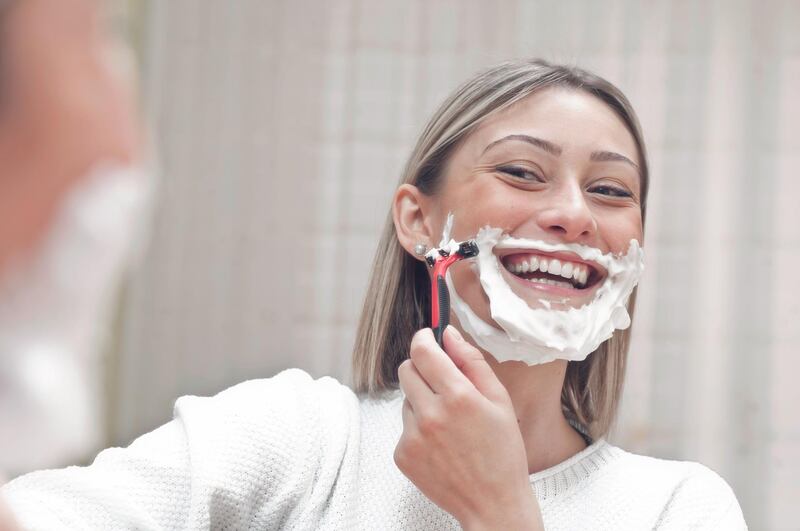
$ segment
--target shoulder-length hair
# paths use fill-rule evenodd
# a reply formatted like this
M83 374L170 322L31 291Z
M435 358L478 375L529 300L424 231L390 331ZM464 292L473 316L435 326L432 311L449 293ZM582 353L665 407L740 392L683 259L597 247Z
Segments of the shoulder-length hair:
M617 114L632 135L638 151L641 180L641 215L644 223L648 181L648 166L641 128L632 106L620 90L604 79L580 68L555 64L535 59L502 63L480 73L459 87L442 105L428 122L408 160L400 182L415 185L423 194L432 195L438 191L445 165L453 149L489 116L540 90L550 87L562 87L585 92L599 98ZM429 277L425 264L408 254L398 241L390 211L377 249L356 336L353 354L353 382L357 392L373 394L383 390L397 387L397 368L408 355L411 338L417 330L430 325L428 315L430 304ZM615 418L622 391L631 329L618 330L591 355L581 362L569 362L564 381L561 400L566 417L578 423L594 438L607 435ZM632 316L636 297L635 289L627 305Z

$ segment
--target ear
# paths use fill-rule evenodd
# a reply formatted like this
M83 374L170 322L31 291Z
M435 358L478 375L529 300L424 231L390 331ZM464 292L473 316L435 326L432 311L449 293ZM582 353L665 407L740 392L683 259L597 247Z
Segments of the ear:
M421 192L415 185L403 184L397 190L393 198L392 213L397 236L401 245L406 251L417 259L424 260L424 257L417 255L414 249L416 245L421 243L429 249L435 246L436 239L430 230L430 224L428 218L430 207L430 198Z

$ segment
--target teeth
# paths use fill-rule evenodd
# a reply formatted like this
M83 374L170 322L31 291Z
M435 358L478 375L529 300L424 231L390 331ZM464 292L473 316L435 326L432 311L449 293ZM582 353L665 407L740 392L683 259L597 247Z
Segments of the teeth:
M556 285L562 285L566 287L573 287L576 285L585 285L588 279L589 271L587 265L565 261L563 262L557 259L549 259L535 256L531 256L528 261L524 261L508 265L508 269L515 274L532 273L538 270L547 273L560 276L573 282L564 282L541 279L531 279L531 281Z
M560 273L561 276L567 279L571 279L572 278L573 270L573 264L569 262L565 262L562 266Z
M535 278L530 280L531 282L550 285L555 286L567 288L573 288L573 286L570 282L552 280L550 279L545 279Z

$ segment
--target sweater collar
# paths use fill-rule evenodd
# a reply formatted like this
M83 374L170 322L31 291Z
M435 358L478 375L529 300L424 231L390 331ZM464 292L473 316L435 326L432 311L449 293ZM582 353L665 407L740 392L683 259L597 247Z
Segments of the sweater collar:
M605 439L600 438L590 443L586 448L564 461L553 466L530 475L530 481L536 492L539 501L543 502L568 492L596 476L623 453L621 449L609 444ZM402 391L397 388L385 394L382 398L394 403L399 408L404 398ZM402 422L399 415L394 418L397 423L397 429L402 432ZM572 423L573 427L583 434L588 433L580 426Z
M621 454L621 450L607 443L605 439L600 438L584 449L563 462L546 469L530 475L530 480L537 493L537 497L541 502L563 494L596 476Z

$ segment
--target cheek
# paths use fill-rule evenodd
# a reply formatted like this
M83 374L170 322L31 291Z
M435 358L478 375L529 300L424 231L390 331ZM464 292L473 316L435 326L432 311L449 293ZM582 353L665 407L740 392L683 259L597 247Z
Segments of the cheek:
M452 191L449 210L454 214L453 236L457 241L474 237L481 228L488 225L511 232L531 217L531 195L501 184L495 179L485 179ZM454 286L459 295L482 320L496 326L490 315L489 302L472 263L462 262L451 267L450 273Z
M475 236L479 229L487 225L509 231L513 230L530 216L531 202L531 196L519 192L510 187L501 186L493 179L487 179L485 183L469 187L465 187L451 195L450 208L454 215L454 237L459 240Z
M476 272L474 272L472 264L463 263L459 263L449 270L453 284L458 294L479 318L488 323L495 324L491 317L488 298L485 293Z
M610 251L616 253L623 253L627 251L631 239L637 240L641 246L643 235L641 215L638 209L632 209L624 211L617 211L610 215L602 215L597 217L598 223L598 227L601 237L606 243Z

